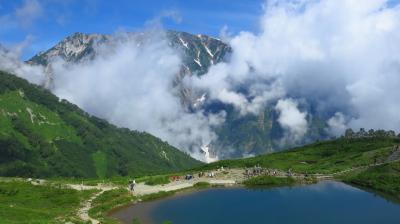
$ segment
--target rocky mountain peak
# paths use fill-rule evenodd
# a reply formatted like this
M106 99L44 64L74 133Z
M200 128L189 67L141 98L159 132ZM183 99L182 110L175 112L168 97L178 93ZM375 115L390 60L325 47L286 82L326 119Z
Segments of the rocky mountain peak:
M224 58L231 50L229 46L220 40L204 35L195 35L184 32L170 31L171 30L165 32L170 45L171 46L178 49L183 52L183 65L189 73L200 75L206 73L210 66L223 60ZM46 51L38 54L31 58L28 62L31 64L38 64L46 66L58 57L68 62L77 63L94 58L96 54L96 50L97 46L111 42L114 40L112 35L96 34L88 34L76 32L61 41L53 47ZM144 33L134 32L125 34L135 37L140 40Z

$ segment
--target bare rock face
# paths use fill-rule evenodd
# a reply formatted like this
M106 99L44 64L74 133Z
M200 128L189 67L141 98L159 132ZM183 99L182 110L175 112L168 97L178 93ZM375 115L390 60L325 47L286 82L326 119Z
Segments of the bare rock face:
M207 72L210 65L215 64L223 60L224 58L231 50L229 46L220 40L204 35L193 35L185 32L167 31L166 36L171 46L180 50L183 54L183 65L187 72L188 73L201 75ZM100 46L106 44L112 44L113 41L118 41L118 39L111 35L75 33L74 34L66 38L48 50L40 53L31 58L28 63L33 64L37 64L46 66L56 59L59 58L63 59L68 62L77 63L92 59L96 56L96 49ZM141 41L144 37L144 33L126 33L126 36Z

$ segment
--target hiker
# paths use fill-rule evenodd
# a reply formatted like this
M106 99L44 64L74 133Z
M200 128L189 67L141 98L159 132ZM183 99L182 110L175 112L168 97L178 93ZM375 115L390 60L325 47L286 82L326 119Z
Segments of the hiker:
M287 176L292 176L292 171L290 167L287 173Z
M245 171L245 176L248 177L249 177L250 172L248 171L250 170L246 168Z
M191 174L187 174L185 178L186 180L190 180L193 179L193 175Z
M128 188L131 192L133 187L132 186L132 181L130 181L132 180L128 181Z
M129 185L128 186L130 191L134 191L134 188L136 184L136 181L135 180L131 180L130 182L129 180Z

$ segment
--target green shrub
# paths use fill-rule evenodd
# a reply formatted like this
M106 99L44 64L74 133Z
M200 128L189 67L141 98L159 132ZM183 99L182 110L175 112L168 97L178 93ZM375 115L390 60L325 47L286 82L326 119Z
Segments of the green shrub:
M211 186L211 184L207 182L196 182L198 183L194 184L194 187L197 188L206 188Z
M280 178L282 177L275 177L263 175L264 176L258 176L244 181L243 184L247 186L266 186L270 187L283 186L290 186L295 184L296 182L296 180L294 178L290 177Z
M146 177L144 180L145 184L148 185L153 186L157 185L161 185L170 183L170 180L169 176L162 175L164 176L154 176Z
M163 191L159 191L161 192L146 195L142 196L141 199L143 201L150 201L163 198L171 196L175 194L175 191L168 191L170 192Z

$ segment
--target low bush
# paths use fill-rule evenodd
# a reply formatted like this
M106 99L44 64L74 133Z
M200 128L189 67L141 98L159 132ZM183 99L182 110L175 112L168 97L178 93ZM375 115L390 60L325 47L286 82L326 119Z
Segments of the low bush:
M270 187L283 186L290 186L295 184L296 182L296 180L294 178L290 177L280 178L282 177L275 177L263 175L263 176L254 177L244 181L243 184L247 186L266 186Z

